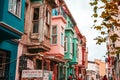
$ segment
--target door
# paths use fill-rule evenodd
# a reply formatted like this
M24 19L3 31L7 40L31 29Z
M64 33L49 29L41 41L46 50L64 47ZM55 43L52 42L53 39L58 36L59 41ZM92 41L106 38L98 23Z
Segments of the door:
M8 80L9 78L9 70L10 58L9 53L5 51L1 50L0 51L0 79L4 80Z

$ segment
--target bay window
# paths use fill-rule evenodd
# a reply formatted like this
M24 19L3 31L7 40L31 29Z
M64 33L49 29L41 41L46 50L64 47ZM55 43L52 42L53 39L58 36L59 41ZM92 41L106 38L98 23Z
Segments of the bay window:
M70 53L73 53L73 47L72 38L70 38Z
M52 44L57 44L57 26L52 26L52 33L51 35L52 41L51 40Z
M65 35L64 42L64 51L67 52L67 37Z
M38 33L39 25L39 8L34 8L33 11L33 21L32 19L33 27L33 33Z
M9 0L8 6L8 10L15 15L19 17L21 17L21 4L22 0Z

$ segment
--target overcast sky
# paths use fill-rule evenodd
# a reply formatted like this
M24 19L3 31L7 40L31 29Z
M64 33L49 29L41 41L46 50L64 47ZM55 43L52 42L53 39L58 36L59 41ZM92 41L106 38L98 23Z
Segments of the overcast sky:
M91 29L91 27L93 24L93 19L91 18L92 12L93 14L92 8L89 4L90 0L65 0L66 4L67 2L68 7L76 22L79 28L80 32L84 35L85 35L86 39L87 39L88 55L88 60L92 60L93 61L95 59L99 59L104 60L104 59L103 55L104 56L106 52L106 46L105 44L99 45L101 46L97 45L96 46L96 42L97 41L93 40L96 36L97 38L98 32L93 29Z

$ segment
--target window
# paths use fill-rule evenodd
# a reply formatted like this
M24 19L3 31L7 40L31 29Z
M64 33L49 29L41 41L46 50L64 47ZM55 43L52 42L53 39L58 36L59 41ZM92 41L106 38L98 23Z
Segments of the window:
M49 69L48 65L49 66L47 62L45 60L44 65L44 70L48 70Z
M21 4L22 0L9 0L8 9L9 11L15 15L17 15L19 18L21 15Z
M53 16L57 16L58 14L58 13L57 9L52 9L52 14Z
M36 69L42 69L42 60L36 59Z
M50 26L48 24L45 28L45 31L44 32L47 37L50 37Z
M70 53L74 52L73 51L73 49L72 38L70 38Z
M75 55L74 51L75 49L74 44L76 43L72 43L72 52L73 56L75 56L74 53Z
M64 32L63 34L64 30L63 26L61 26L61 27L61 45L64 46Z
M64 43L64 36L62 31L61 33L61 44L63 47Z
M39 8L34 8L33 11L33 21L32 19L33 27L33 33L38 33L39 25Z
M7 63L10 63L10 53L2 50L0 50L0 79L7 76L5 76L5 73L9 73L9 68L10 66L8 65L11 65ZM9 77L9 74L8 75Z
M83 42L81 38L79 44L80 42L80 44L81 46Z
M4 67L3 66L2 64L4 63L3 60L4 62L3 55L4 54L0 54L0 68Z
M51 34L52 38L52 44L57 44L57 26L52 26L52 36Z
M64 42L64 51L67 52L67 37L65 35Z
M78 44L76 44L76 50L77 48L76 53L76 57L78 58L79 51Z
M53 71L54 69L54 62L50 62L50 70Z

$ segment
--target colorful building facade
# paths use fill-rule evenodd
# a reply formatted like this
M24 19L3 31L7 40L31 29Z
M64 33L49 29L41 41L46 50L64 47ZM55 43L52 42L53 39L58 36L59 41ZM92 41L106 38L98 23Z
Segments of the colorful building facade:
M0 34L1 32L0 37L0 79L5 80L15 80L16 68L16 62L18 58L17 57L18 45L18 41L21 37L23 35L24 29L24 15L25 5L25 1L23 0L14 0L16 1L10 0L1 0L0 3L1 7L0 8Z
M47 77L48 78L49 73L52 79L51 73L52 75L53 71L53 66L54 62L50 62L50 60L46 55L50 50L50 33L51 23L51 19L52 13L51 15L52 8L56 7L57 6L55 0L26 0L25 11L25 24L24 28L25 30L24 34L25 33L20 40L19 45L18 54L17 58L18 57L16 73L16 79L14 80L21 80L21 79L25 80L38 78L43 79ZM33 76L29 76L29 74L35 75L36 74L40 74L42 75Z
M88 53L86 50L86 38L80 32L75 21L65 3L63 0L26 0L25 5L25 21L24 30L25 30L23 35L19 41L19 45L17 59L16 75L15 80L23 80L34 79L38 79L45 80L43 79L52 80L58 80L64 77L67 80L67 79L70 74L71 73L78 76L80 72L85 78L86 73L87 61L87 57Z

